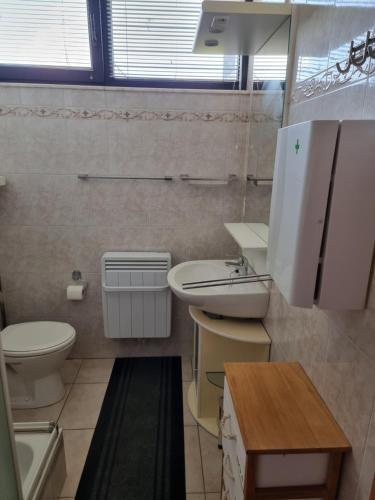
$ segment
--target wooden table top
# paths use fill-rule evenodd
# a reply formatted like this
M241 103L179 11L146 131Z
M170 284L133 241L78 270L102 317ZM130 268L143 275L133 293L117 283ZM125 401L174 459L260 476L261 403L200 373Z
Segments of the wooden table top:
M299 363L225 363L224 366L227 380L245 447L248 453L272 453L287 452L291 453L314 452L346 451L350 449L350 444L317 391Z

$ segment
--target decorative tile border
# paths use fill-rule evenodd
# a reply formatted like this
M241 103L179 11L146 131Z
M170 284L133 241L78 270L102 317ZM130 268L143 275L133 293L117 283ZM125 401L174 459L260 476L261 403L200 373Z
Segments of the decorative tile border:
M222 112L202 112L180 111L172 111L124 110L120 110L77 108L68 108L62 107L56 108L40 106L0 106L0 116L52 118L75 119L84 119L88 120L92 119L103 120L120 120L129 121L133 120L144 121L153 121L157 120L168 121L188 121L223 122L227 123L238 122L249 122L249 115L246 113Z
M368 60L364 67L360 67L352 66L351 70L346 74L342 74L338 72L335 65L331 66L326 70L297 84L296 87L292 93L291 100L293 103L297 103L303 100L325 94L346 86L352 85L363 79L365 79L375 74L375 62Z
M280 116L269 114L259 112L255 112L250 114L249 121L256 123L258 123L271 122L280 124L282 120L282 116L280 114Z
M278 119L264 113L218 112L167 111L131 110L91 109L86 108L60 107L56 108L43 106L36 106L0 105L0 117L19 117L24 118L28 117L49 118L96 120L149 121L154 121L158 120L165 121L191 122L195 121L229 123L247 123L250 121L258 122L273 121L278 121Z

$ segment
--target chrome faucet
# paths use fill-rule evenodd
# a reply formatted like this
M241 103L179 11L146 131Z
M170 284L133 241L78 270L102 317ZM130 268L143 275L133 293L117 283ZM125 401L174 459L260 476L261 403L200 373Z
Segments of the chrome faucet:
M242 256L239 256L237 260L233 261L225 261L225 265L229 267L234 267L239 274L242 275L246 275L248 274L249 264L248 260L245 256L241 255Z

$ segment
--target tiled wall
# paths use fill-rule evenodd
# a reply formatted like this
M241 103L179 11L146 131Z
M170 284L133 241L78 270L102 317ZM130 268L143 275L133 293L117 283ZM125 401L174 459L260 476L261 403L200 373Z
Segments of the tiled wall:
M141 354L188 354L192 348L192 325L185 305L174 299L172 337L167 340L141 342L105 340L103 334L100 282L100 258L103 252L113 250L169 250L175 263L190 259L221 258L239 251L223 227L223 222L242 220L245 195L246 152L251 120L261 124L273 120L272 116L260 110L250 113L250 93L230 92L126 90L121 89L20 86L4 86L0 86L0 173L6 176L8 185L0 190L0 269L8 323L41 319L68 321L78 329L78 340L72 355L81 357ZM76 179L78 173L109 175L140 175L151 176L188 174L202 176L225 176L230 173L238 174L240 180L227 186L216 187L194 186L178 181L172 183L145 181L84 181ZM87 298L83 302L73 303L66 300L65 291L73 269L80 269L89 283ZM263 211L268 200L257 201L254 195L254 217Z
M252 115L248 144L245 161L247 165L247 173L258 179L268 179L273 177L273 172L277 138L277 130L280 128L282 121L284 94L282 91L269 91L265 92L253 92L250 103ZM244 220L250 222L262 222L268 224L272 188L272 184L261 183L257 186L247 182Z
M274 360L299 360L304 367L347 435L353 447L353 452L346 462L339 496L339 500L368 500L371 482L375 469L375 414L374 407L375 385L375 279L373 275L367 310L355 312L336 312L316 309L308 310L288 306L276 287L273 287L271 306L265 323L273 341L272 356ZM334 62L344 58L351 39L361 39L366 31L375 28L375 8L355 8L346 6L352 2L336 1L337 5L329 7L297 7L299 18L298 23L293 91L289 119L290 124L312 119L375 118L375 59L363 71L352 74L347 82L335 78ZM374 213L367 216L374 218Z

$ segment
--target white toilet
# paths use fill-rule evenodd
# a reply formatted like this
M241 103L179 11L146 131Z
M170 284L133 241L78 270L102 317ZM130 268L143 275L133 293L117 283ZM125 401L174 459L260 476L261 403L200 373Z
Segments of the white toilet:
M7 327L0 333L6 365L12 408L36 408L51 405L63 398L65 390L59 371L68 355L76 339L75 329L67 323L43 321L15 324Z

